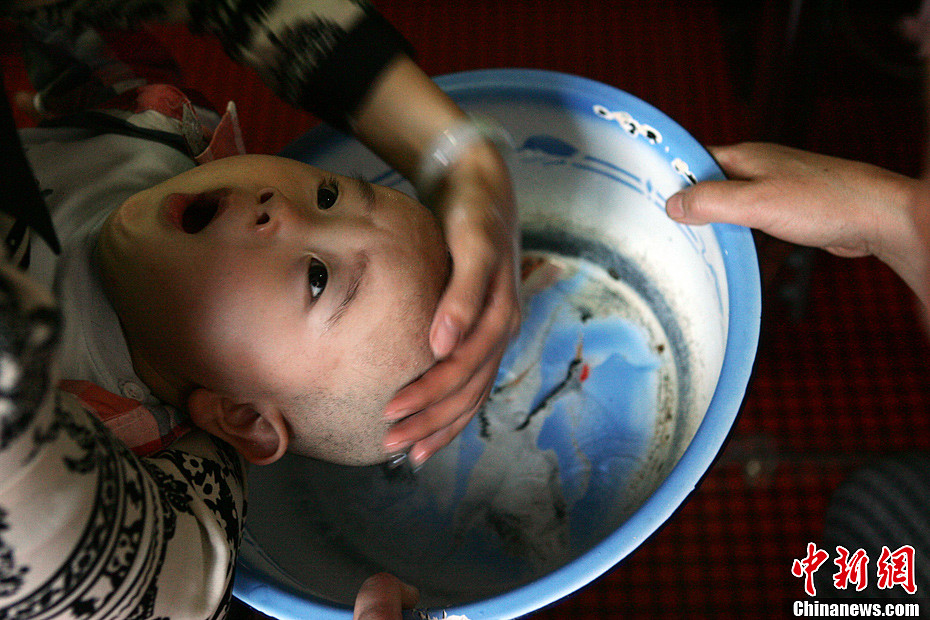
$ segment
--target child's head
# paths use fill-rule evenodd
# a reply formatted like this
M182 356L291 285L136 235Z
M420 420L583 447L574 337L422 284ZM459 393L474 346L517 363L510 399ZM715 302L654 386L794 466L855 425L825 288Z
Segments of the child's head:
M97 257L107 292L119 315L137 373L161 399L187 408L195 424L233 444L252 462L273 462L286 450L351 465L383 461L382 437L387 427L381 412L396 391L435 363L428 342L429 324L449 273L449 259L439 226L426 208L400 192L328 173L292 160L268 156L238 156L200 166L131 197L106 220L98 242Z

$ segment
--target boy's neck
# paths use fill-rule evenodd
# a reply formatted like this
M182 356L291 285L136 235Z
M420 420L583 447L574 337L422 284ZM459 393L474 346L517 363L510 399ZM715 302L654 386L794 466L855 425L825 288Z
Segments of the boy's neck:
M124 336L127 342L134 372L148 387L154 396L163 402L183 409L185 401L185 396L174 377L166 376L151 364L147 360L133 345L129 335L124 331Z
M114 285L112 280L109 276L100 255L101 248L98 242L94 248L91 259L97 274L99 275L104 295L109 303L113 308L119 318L119 327L127 347L133 370L139 379L147 386L154 396L163 402L181 409L186 408L186 396L189 391L185 392L181 387L182 383L179 377L159 370L157 366L151 362L149 357L139 345L139 341L124 322L119 309L119 304L112 289Z

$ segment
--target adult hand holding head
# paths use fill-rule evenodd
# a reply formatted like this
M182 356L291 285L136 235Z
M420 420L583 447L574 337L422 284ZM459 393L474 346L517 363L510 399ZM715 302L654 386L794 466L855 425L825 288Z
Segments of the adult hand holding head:
M499 152L491 142L482 138L457 151L430 198L430 206L439 219L453 263L450 281L436 309L429 338L438 364L413 383L401 390L387 408L386 418L401 421L385 436L385 448L391 453L409 449L414 466L419 465L461 431L485 401L491 389L506 346L519 327L520 315L516 281L518 248L514 201L508 173ZM467 122L464 112L409 58L401 55L383 72L351 123L355 134L409 179L416 179L424 158L429 157L444 133Z
M451 279L438 305L431 328L430 341L439 363L416 382L401 390L386 410L389 418L402 421L395 425L385 439L389 449L413 445L410 455L414 465L420 464L455 437L467 424L485 401L493 385L501 359L511 338L519 328L520 314L516 283L518 250L513 196L503 162L493 145L483 142L471 147L453 166L434 197L433 207L442 222L453 265Z

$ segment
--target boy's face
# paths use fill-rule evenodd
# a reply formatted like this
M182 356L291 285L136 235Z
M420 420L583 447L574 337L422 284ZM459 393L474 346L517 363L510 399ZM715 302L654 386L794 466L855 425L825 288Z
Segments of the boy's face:
M156 392L183 394L195 388L207 388L233 401L275 406L286 412L293 449L318 458L358 464L384 460L381 444L387 426L381 411L396 391L435 363L428 344L429 324L449 273L449 258L440 230L429 210L400 192L331 174L292 160L268 156L240 156L220 160L191 170L130 198L105 223L98 244L98 257L108 292L119 314L138 370L142 366Z

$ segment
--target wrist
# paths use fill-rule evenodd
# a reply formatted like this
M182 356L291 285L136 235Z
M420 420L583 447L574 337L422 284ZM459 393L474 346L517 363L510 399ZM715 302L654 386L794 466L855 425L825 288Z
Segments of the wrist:
M482 117L473 117L456 123L439 133L424 151L417 166L413 181L420 199L425 203L431 203L443 186L462 177L480 180L490 189L497 188L496 194L509 190L509 182L500 149L512 149L512 141L509 135L496 121ZM505 196L494 196L501 199Z
M888 171L883 171L878 181L882 189L881 193L886 199L884 207L875 219L876 231L872 244L873 254L892 269L907 284L916 292L922 282L927 268L927 248L919 236L915 222L915 213L917 209L930 208L930 184Z
M429 147L443 130L467 118L465 114L408 55L398 55L380 74L350 121L351 131L367 146L407 179L414 180L418 164Z

